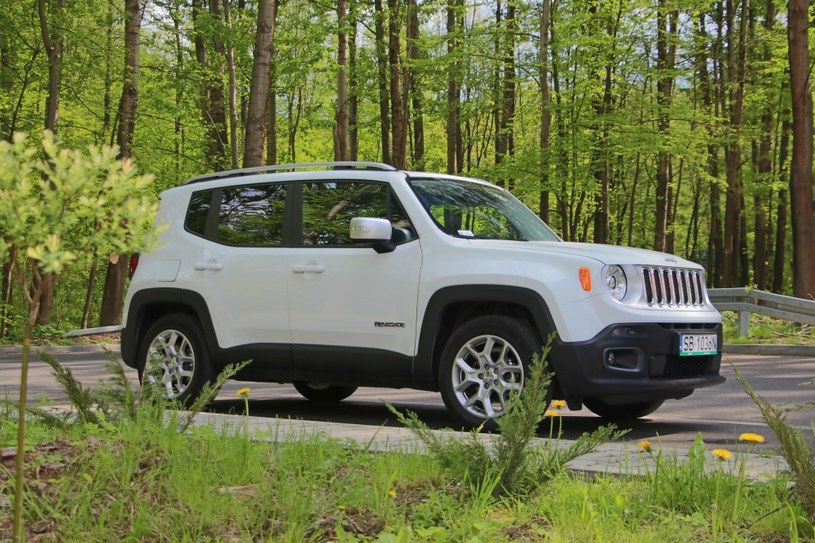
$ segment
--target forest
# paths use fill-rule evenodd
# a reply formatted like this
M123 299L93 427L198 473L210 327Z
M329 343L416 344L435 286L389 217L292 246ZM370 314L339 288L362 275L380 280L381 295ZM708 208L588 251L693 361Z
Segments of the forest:
M483 178L507 188L538 213L565 240L629 245L674 253L705 265L708 287L745 286L808 298L815 296L815 222L812 191L813 124L809 27L814 12L807 0L579 0L317 0L3 0L0 15L0 140L10 141L16 132L28 132L35 141L47 128L67 149L116 144L120 158L132 159L140 172L155 174L155 194L203 172L269 164L337 160L382 161L401 169L446 172ZM38 323L64 329L120 323L128 255L98 254L93 262L53 278L39 308ZM19 329L21 293L14 279L28 263L13 248L0 258L3 267L0 338Z

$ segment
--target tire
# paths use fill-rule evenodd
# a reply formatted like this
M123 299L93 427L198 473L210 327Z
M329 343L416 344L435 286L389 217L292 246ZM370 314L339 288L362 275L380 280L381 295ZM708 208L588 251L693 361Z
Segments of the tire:
M471 319L454 331L443 350L439 366L439 385L443 401L451 414L468 429L483 425L487 429L496 429L495 419L504 414L507 402L512 394L521 392L530 361L541 351L541 341L536 331L523 321L505 315L486 315Z
M309 400L319 403L336 403L345 399L352 395L358 388L354 386L338 386L313 383L309 383L301 381L295 381L293 384L295 388L301 395Z
M595 398L585 398L583 401L585 407L600 417L614 421L629 421L644 417L656 411L664 402L664 400L658 400L617 405L612 405Z
M190 315L178 313L164 316L157 321L149 328L142 341L139 353L138 373L141 384L154 383L165 398L188 406L199 396L204 385L213 380L213 370L209 353L197 320Z

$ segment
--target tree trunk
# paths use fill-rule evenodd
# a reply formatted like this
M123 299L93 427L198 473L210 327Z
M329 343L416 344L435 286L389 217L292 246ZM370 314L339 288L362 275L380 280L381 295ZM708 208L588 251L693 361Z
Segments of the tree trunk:
M175 184L182 183L181 161L182 163L184 132L182 118L185 86L183 82L186 49L183 43L185 39L182 35L182 18L180 0L176 0L168 10L173 23L176 61L175 68L175 80L174 97L175 101L174 124L174 164ZM112 46L112 16L109 16L110 23L107 40L106 66L110 65L109 59ZM109 101L109 76L110 70L106 67L106 99L105 126L109 121L108 105ZM88 306L83 313L83 321L87 322L90 318L85 313L90 310ZM95 279L96 271L95 263L89 283L90 288L91 279ZM86 295L86 299L91 297ZM83 324L83 328L88 326Z
M742 0L738 36L736 32L736 15L737 7L734 0L726 0L727 29L728 91L730 138L725 150L725 158L727 186L725 207L723 285L730 287L735 286L741 277L740 268L743 248L742 237L743 191L740 167L742 153L739 138L742 123L744 96L744 79L746 60L747 23L750 16L749 0Z
M462 15L462 0L448 0L447 9L447 53L448 57L447 104L446 134L447 152L447 173L454 174L460 173L462 167L460 150L461 130L459 117L460 107L460 62L458 58L459 36L458 37L459 20Z
M14 81L11 64L12 52L12 43L9 35L11 29L4 26L0 26L0 92L9 96L13 87ZM0 129L2 133L1 137L6 134L10 134L11 122L11 112L7 103L3 102L0 105Z
M337 102L335 115L334 136L334 161L345 161L349 159L349 119L348 86L347 68L348 64L348 34L347 27L348 23L347 4L346 0L338 0L337 5L338 40L337 59Z
M266 147L267 151L266 160L266 164L273 165L278 163L277 122L277 110L278 78L276 61L277 53L276 45L273 38L271 46L271 54L269 78L268 105L266 115L267 130L266 131ZM280 5L280 0L274 0L274 12L273 27L276 28Z
M674 81L672 73L675 62L677 31L678 10L668 8L666 0L659 0L657 11L657 69L659 73L657 81L657 102L659 106L657 128L661 138L661 144L658 154L656 178L656 221L654 243L654 249L658 251L669 251L668 234L671 227L669 216L669 210L671 206L670 196L671 176L671 157L669 151L665 149L670 135L670 109L672 101L672 92Z
M231 168L237 169L239 161L239 144L237 102L237 87L234 45L230 37L230 42L226 45L226 59L229 81L228 95L229 97L229 132ZM224 20L227 28L232 29L232 18L229 0L223 0ZM275 95L274 90L274 80L271 81L270 88L270 115L274 115L275 110L271 101ZM269 137L270 147L275 140L274 136L275 132L273 124L269 130ZM276 150L270 149L266 156L272 156Z
M62 73L62 59L64 46L63 31L63 0L56 0L52 5L51 20L49 24L46 0L38 0L37 5L42 39L48 60L48 94L46 102L45 119L45 129L57 134L57 129ZM53 307L54 287L54 278L52 274L44 274L43 289L37 316L36 324L46 324L50 322Z
M761 119L761 135L754 151L758 182L754 188L754 238L753 281L759 290L766 290L769 286L769 241L767 210L767 202L772 184L772 161L773 111L769 104L765 104ZM774 0L767 0L764 26L768 34L772 32L775 22L776 10ZM762 56L765 63L772 62L772 49L766 42L761 45L763 51Z
M91 266L88 276L88 282L83 308L81 323L81 328L85 329L89 327L90 317L93 299L93 293L96 283L97 271L98 269L95 261Z
M810 84L810 63L808 38L809 0L790 0L788 20L789 61L790 73L792 114L793 120L792 127L793 139L790 178L791 216L793 239L793 292L795 296L803 298L815 298L815 223L813 212L812 172L813 162L813 111L812 92Z
M258 8L258 19L254 53L254 57L246 123L243 167L254 167L262 165L263 158L265 123L269 89L270 73L270 66L272 55L274 38L276 9L275 0L260 0Z
M350 160L354 161L358 160L359 141L358 132L359 87L357 68L357 61L358 55L356 42L357 40L357 27L358 23L356 15L352 12L350 20L349 45L349 154Z
M495 141L494 145L495 159L495 164L499 164L506 154L505 139L501 137L501 125L502 119L501 110L503 102L502 72L501 67L501 63L497 60L502 58L502 49L501 45L503 11L501 0L496 0L496 10L494 44L494 55L496 60L494 70L493 90L494 94L493 100L494 104L493 109L493 122L495 129ZM502 179L496 179L497 184L503 186L504 183Z
M608 243L609 235L609 202L611 174L610 170L608 140L609 133L607 116L613 111L612 85L613 81L613 58L609 58L603 67L605 73L602 93L592 97L593 109L595 114L592 157L592 167L596 185L594 192L593 233L593 243ZM605 31L609 37L616 38L616 28L609 22L604 31L598 24L592 23L591 32L599 34ZM598 15L599 3L595 3L588 9L594 18L600 19ZM606 54L598 49L595 51L597 68Z
M788 193L785 188L781 188L778 193L777 202L775 247L772 274L772 292L782 293L784 289L784 279L787 262L786 255L786 235L788 219L787 207L788 203ZM785 175L785 165L787 160L791 128L791 124L787 117L788 112L784 112L779 147L778 164L780 165L778 175L783 179Z
M418 75L417 65L420 60L421 55L418 43L419 37L419 30L418 9L416 0L407 0L407 18L408 68L407 72L408 82L407 88L411 96L413 137L413 169L424 170L424 155L425 151L423 114L421 90Z
M721 258L723 254L723 245L720 209L720 190L717 182L719 174L718 149L716 145L712 143L716 128L712 123L708 123L707 128L709 143L707 147L707 175L715 181L709 183L710 203L709 211L710 215L709 235L707 245L706 265L707 271L707 283L709 287L720 286L721 280ZM696 48L698 52L696 60L699 92L703 109L703 115L714 118L719 116L714 114L715 104L712 91L708 63L711 57L715 62L718 55L720 41L718 38L714 41L710 58L706 52L711 49L706 29L707 25L705 14L700 14L696 26ZM715 70L713 76L717 76Z
M391 152L390 104L388 90L388 60L387 45L385 41L385 16L382 0L375 0L375 32L379 95L380 125L380 141L382 161L389 164L393 163Z
M514 156L514 128L516 93L515 87L516 83L515 48L515 35L517 31L516 10L515 2L510 0L506 4L505 31L503 35L502 52L501 56L503 71L501 84L500 121L497 132L497 138L498 146L496 156L496 162L501 162L505 157Z
M552 117L551 108L551 97L548 68L549 30L551 22L551 0L543 0L541 8L539 53L539 75L541 98L541 125L539 147L541 160L540 187L539 216L545 222L549 222L549 143Z
M210 58L207 51L207 41L204 37L209 33L202 28L201 13L203 9L202 0L192 0L192 12L194 32L194 42L197 62L205 75L201 90L199 106L206 131L206 144L205 157L207 169L216 171L224 169L229 163L227 156L227 142L226 109L224 105L224 95L222 77L224 70L225 49L222 41L217 36L213 37L212 44L215 54ZM208 10L209 16L216 20L221 18L219 0L210 0Z
M48 96L46 101L45 120L45 129L56 133L59 105L62 70L62 58L64 45L63 34L63 24L61 20L63 16L63 0L57 0L52 3L51 23L49 25L46 0L38 0L37 3L41 35L48 59ZM58 19L55 23L53 19Z
M15 269L17 262L17 253L16 246L12 244L7 255L4 255L6 259L3 264L2 271L2 298L0 298L0 338L4 338L8 332L9 317L12 306L13 286L13 281Z
M125 159L130 158L138 98L140 33L142 12L139 0L125 0L126 19L125 24L125 56L122 94L119 106L117 140L120 158ZM108 263L100 311L100 326L106 326L120 323L123 303L124 288L128 265L127 255L113 255Z
M407 154L406 109L402 92L400 46L400 32L401 28L400 21L400 0L388 0L389 40L390 96L392 126L393 166L401 170L407 169Z

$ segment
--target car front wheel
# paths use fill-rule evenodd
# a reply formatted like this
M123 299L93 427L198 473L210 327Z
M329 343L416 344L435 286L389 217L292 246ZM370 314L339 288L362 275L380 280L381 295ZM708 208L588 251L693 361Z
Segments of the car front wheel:
M532 358L541 351L541 342L536 331L525 322L512 317L501 315L486 315L471 319L460 326L450 337L443 351L439 369L439 383L442 397L447 408L456 419L467 427L484 426L491 429L496 427L495 419L505 414L509 400L513 395L521 392Z

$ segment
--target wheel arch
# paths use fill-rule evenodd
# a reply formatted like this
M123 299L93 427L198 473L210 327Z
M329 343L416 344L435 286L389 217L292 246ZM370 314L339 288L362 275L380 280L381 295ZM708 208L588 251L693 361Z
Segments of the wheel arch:
M124 361L129 367L136 368L138 363L138 357L139 347L147 331L154 322L163 316L175 313L185 313L196 319L201 327L203 335L210 353L216 353L218 349L217 339L208 306L200 295L192 291L175 288L154 288L142 290L136 293L130 301L126 324L122 331L121 344L121 354Z
M500 314L512 316L530 323L538 333L543 345L551 333L557 330L548 307L540 294L532 290L520 287L493 285L465 285L443 288L432 295L426 307L421 326L417 355L414 361L413 374L417 389L438 390L438 373L441 354L451 334L462 323L476 316L487 314ZM557 386L555 377L555 390Z

